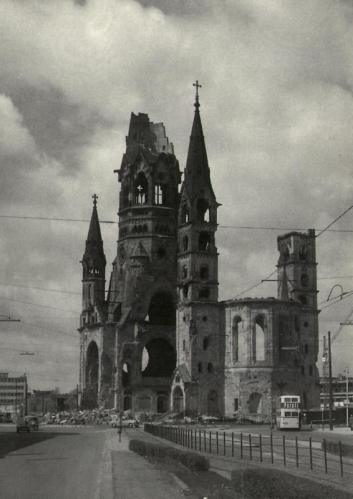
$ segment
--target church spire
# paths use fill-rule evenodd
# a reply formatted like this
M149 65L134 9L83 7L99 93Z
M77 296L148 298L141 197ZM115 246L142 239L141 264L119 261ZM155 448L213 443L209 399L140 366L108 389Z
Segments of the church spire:
M106 262L103 246L103 242L101 234L97 208L97 201L98 197L95 193L92 197L93 199L93 207L89 229L83 259L87 266L87 268L93 267L102 271L105 266Z
M203 130L201 120L200 111L199 88L202 88L197 79L193 86L196 88L194 105L195 109L194 118L191 133L185 171L185 181L192 198L194 189L198 190L201 185L206 185L211 191L214 196L210 178L210 173Z

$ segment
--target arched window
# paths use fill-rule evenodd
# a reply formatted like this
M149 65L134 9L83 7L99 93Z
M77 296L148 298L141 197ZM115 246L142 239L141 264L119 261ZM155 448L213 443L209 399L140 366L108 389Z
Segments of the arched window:
M183 251L187 251L189 246L189 240L188 236L184 236L182 240L182 243Z
M182 207L181 212L181 223L188 223L189 221L189 210L187 205L185 203Z
M182 277L183 279L187 278L188 272L187 266L185 265L183 265L182 270Z
M254 361L261 361L265 360L265 318L262 316L258 316L255 320L254 343L253 347Z
M203 350L206 350L209 346L210 342L210 338L209 337L205 337L203 340Z
M155 184L155 200L154 198L155 205L166 205L167 203L167 185L163 184Z
M148 184L147 180L145 176L142 172L140 172L137 177L135 183L135 203L139 205L147 204L148 198Z
M212 239L211 234L207 232L201 232L199 236L199 250L204 251L209 251Z
M199 222L209 222L209 206L208 202L205 199L201 198L197 200L197 218Z
M238 362L239 358L239 332L241 321L241 317L237 316L233 318L232 332L232 336L233 358L233 362Z
M207 369L208 373L213 373L214 371L213 365L210 361L207 365Z
M202 373L202 362L199 362L198 365L198 372L201 373Z
M189 289L188 285L184 285L182 289L182 293L184 298L187 298L188 296L188 289Z

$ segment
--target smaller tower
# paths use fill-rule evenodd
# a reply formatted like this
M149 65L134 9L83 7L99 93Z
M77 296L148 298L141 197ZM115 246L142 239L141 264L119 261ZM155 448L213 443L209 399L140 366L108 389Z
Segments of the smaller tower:
M99 320L95 311L96 307L100 308L104 305L105 299L105 274L106 260L104 252L97 209L97 201L98 197L95 193L93 196L93 208L84 254L81 262L83 268L82 291L82 303L81 326L83 326L95 323Z
M317 306L317 282L315 240L315 231L311 229L306 233L293 232L278 237L278 249L280 253L277 267L278 269L278 298L297 301L316 310Z

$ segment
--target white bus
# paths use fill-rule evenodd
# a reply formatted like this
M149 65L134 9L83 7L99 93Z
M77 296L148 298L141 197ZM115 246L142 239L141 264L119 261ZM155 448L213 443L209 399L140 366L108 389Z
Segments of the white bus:
M278 402L276 416L276 423L278 429L300 429L300 421L301 417L300 404L300 396L294 395L284 395L279 397Z

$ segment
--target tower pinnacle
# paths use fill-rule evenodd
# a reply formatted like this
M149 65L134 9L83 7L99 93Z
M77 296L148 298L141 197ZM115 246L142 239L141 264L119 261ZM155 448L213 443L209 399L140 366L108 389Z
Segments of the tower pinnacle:
M202 87L201 83L200 85L197 79L195 83L193 83L193 86L196 88L195 101L194 105L197 110L200 106L199 99L199 88L203 88Z
M98 195L94 193L92 196L93 200L93 205L96 206L97 204Z

